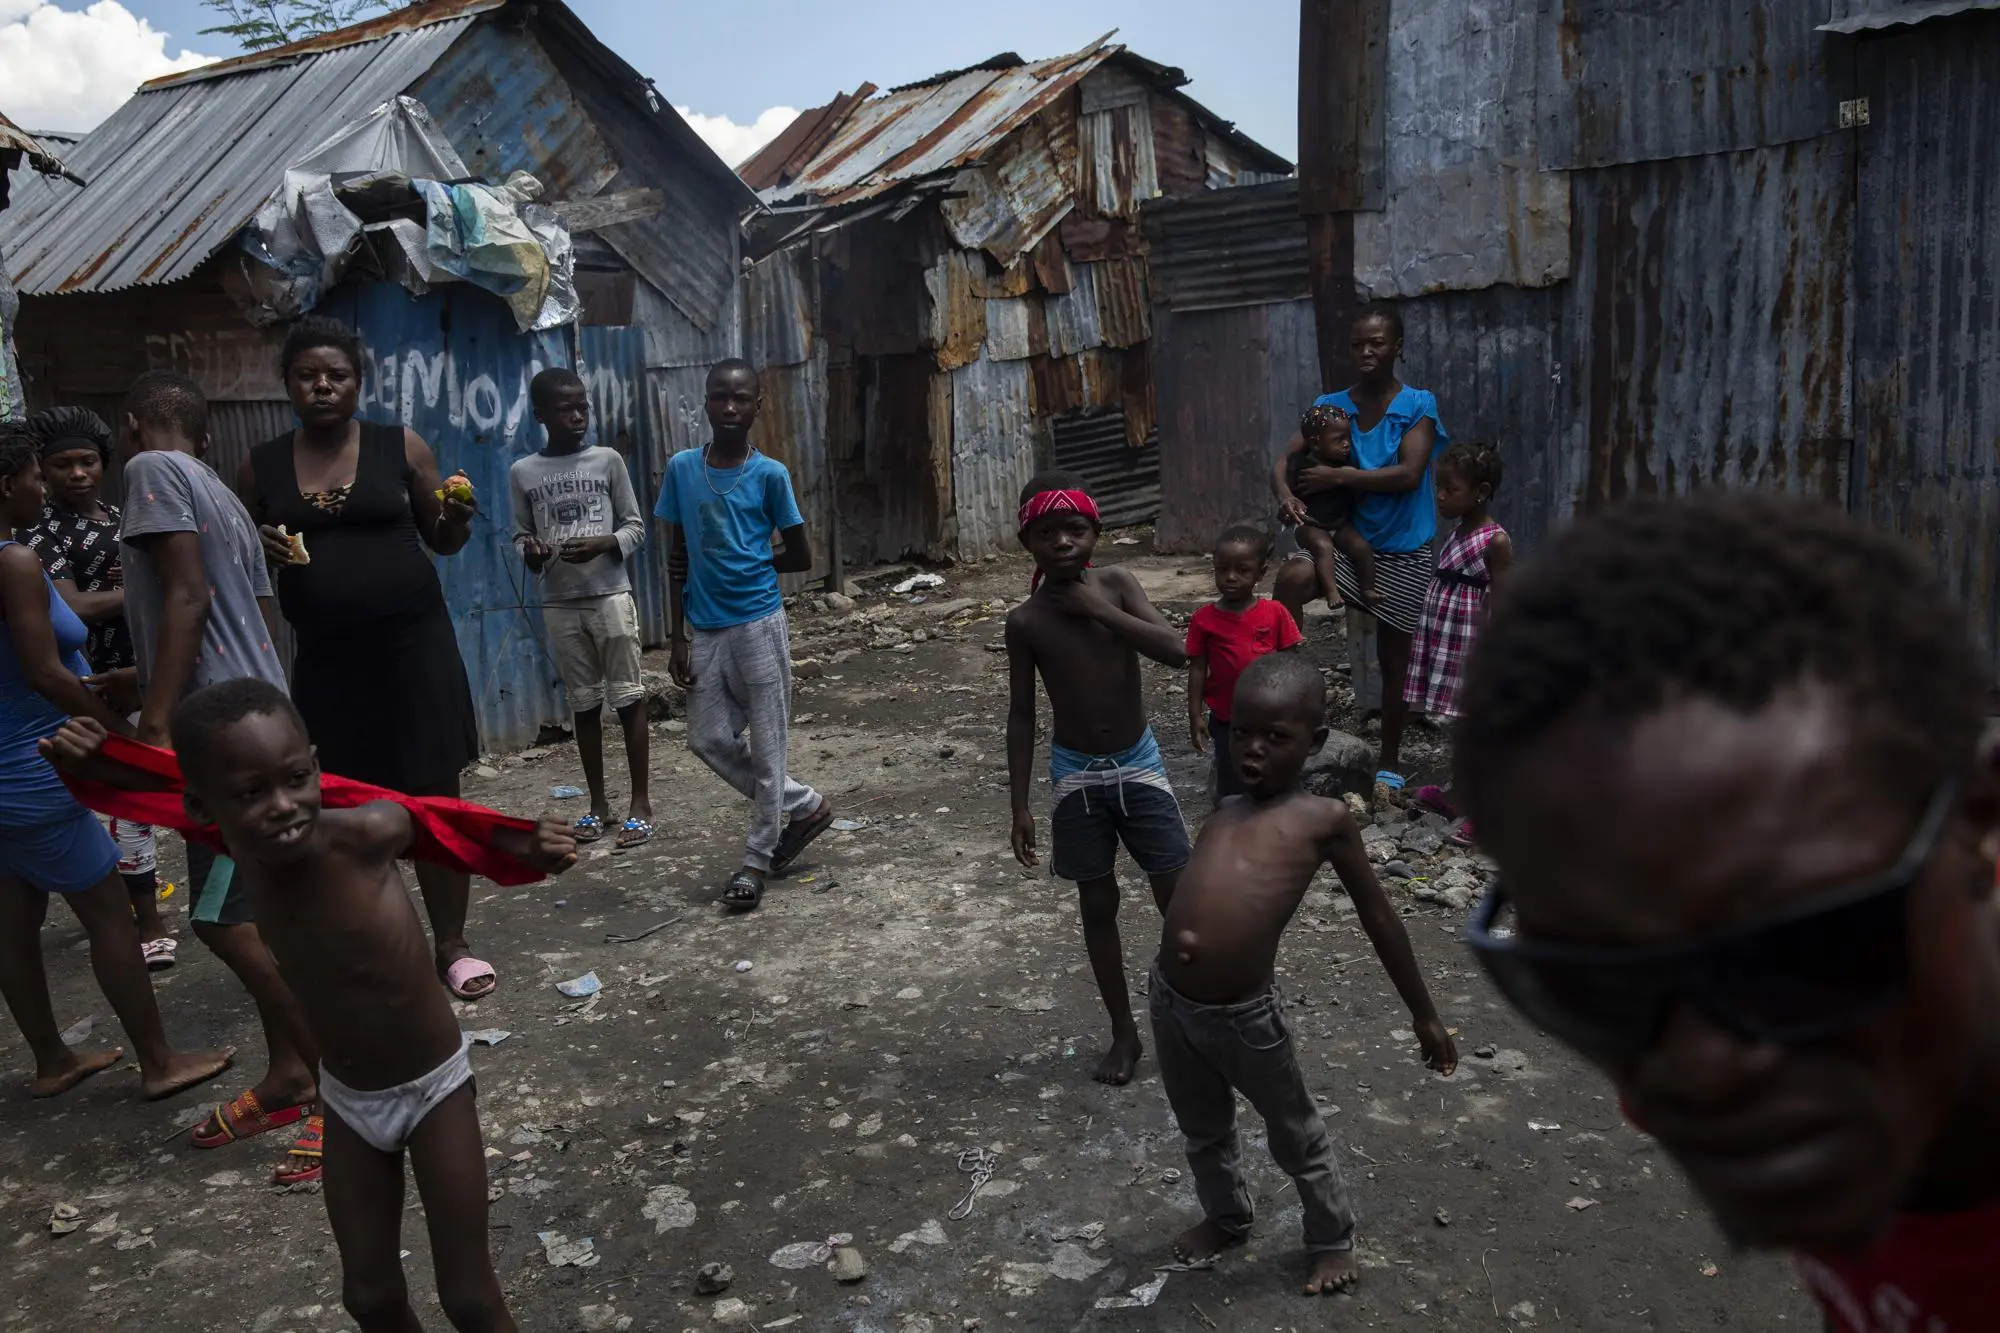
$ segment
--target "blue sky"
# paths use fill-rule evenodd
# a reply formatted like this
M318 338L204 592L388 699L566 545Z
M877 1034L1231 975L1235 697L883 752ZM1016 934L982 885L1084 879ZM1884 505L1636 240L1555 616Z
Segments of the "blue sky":
M725 0L712 6L667 0L569 0L600 37L655 81L675 104L747 126L770 108L812 106L867 79L885 88L1013 49L1032 59L1069 51L1116 27L1121 41L1149 58L1185 69L1194 79L1187 92L1288 158L1294 154L1298 0L1014 0L1005 4L949 5L917 0ZM161 34L169 59L186 49L213 57L232 53L221 39L198 35L215 17L196 0L114 0ZM6 23L12 19L23 33L37 32L35 9L84 10L87 0L0 0L0 86L6 85ZM99 103L71 106L49 92L29 119L100 116ZM26 43L16 41L15 60L26 61Z

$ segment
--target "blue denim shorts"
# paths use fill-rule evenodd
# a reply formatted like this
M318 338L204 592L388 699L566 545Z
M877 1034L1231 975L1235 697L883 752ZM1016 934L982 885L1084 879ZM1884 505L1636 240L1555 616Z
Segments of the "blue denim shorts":
M1180 871L1190 859L1191 847L1178 802L1172 794L1145 783L1129 782L1123 785L1072 791L1055 806L1051 819L1052 873L1058 878L1082 883L1114 874L1117 849L1121 842L1141 870L1152 877Z

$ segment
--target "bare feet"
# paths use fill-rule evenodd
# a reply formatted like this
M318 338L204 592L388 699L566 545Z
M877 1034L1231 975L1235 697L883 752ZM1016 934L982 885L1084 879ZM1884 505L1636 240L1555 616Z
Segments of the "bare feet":
M1362 599L1372 605L1377 605L1386 600L1386 594L1378 588L1368 587L1362 589Z
M1115 1035L1111 1046L1092 1075L1096 1081L1116 1086L1124 1086L1131 1081L1143 1052L1143 1045L1136 1031Z
M1171 1248L1176 1259L1187 1265L1201 1265L1211 1261L1224 1251L1244 1244L1248 1235L1228 1232L1213 1220L1205 1219L1173 1240Z
M123 1049L115 1047L100 1051L80 1054L73 1051L69 1053L66 1062L38 1068L37 1075L30 1086L31 1095L38 1098L54 1097L65 1093L90 1076L113 1067L123 1058Z
M199 1052L176 1052L156 1075L142 1078L140 1093L142 1100L158 1100L195 1086L218 1075L231 1065L235 1052L234 1046L219 1050Z
M1359 1282L1353 1249L1321 1252L1313 1256L1303 1293L1310 1296L1351 1292Z

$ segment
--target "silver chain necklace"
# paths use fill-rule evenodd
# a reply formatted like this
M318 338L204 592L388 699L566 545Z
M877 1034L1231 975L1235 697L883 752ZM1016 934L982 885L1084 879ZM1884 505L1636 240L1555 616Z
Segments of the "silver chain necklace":
M727 491L717 489L711 475L712 468L709 462L709 452L713 446L713 442L702 447L702 458L705 482L712 493L719 497L726 497L732 494L741 484L747 464L757 451L753 448L747 453L743 464L738 465L738 475Z

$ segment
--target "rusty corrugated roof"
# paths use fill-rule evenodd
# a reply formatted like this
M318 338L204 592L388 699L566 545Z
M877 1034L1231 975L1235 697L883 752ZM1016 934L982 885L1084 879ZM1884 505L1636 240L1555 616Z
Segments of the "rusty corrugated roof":
M1011 53L865 99L855 96L803 113L773 146L744 165L745 178L771 207L838 209L923 182L950 178L957 170L984 162L1012 135L1101 66L1114 61L1141 80L1180 101L1212 133L1227 139L1274 173L1288 174L1292 166L1177 90L1188 82L1184 72L1140 57L1106 35L1075 53L1030 63Z
M0 114L0 151L10 150L22 152L31 167L44 175L65 177L79 185L85 184L84 179L72 171L52 149L14 124L4 114Z
M284 64L303 58L412 32L441 23L469 17L503 7L516 0L419 0L373 19L284 45L265 49L159 77L141 84L141 91L151 91Z

